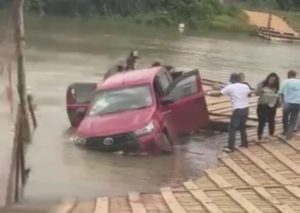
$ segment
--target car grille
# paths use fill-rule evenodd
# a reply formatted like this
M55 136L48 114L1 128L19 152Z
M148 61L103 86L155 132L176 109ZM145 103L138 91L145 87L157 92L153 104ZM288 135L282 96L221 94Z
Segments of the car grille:
M86 144L87 147L104 151L114 151L123 150L136 151L138 147L137 141L135 136L131 133L127 133L125 134L114 135L112 136L98 137L88 138Z

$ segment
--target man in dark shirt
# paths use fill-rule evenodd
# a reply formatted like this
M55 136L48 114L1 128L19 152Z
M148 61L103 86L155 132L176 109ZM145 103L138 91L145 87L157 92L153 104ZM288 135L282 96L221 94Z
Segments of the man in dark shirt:
M126 61L126 70L134 70L135 68L136 61L139 59L139 55L137 50L132 50L134 51L131 51Z

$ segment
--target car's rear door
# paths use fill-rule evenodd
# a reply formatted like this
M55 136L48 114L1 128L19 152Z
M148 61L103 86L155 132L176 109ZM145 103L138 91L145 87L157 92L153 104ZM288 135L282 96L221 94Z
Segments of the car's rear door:
M89 107L91 99L92 99L97 86L97 83L74 83L68 87L66 95L66 107L68 115L70 121L72 126L78 126L84 117Z
M204 93L200 76L198 70L194 70L192 71L183 73L180 77L176 78L170 85L166 91L164 99L168 99L174 102L167 106L171 110L173 119L173 125L177 134L179 135L194 131L209 125L209 116Z

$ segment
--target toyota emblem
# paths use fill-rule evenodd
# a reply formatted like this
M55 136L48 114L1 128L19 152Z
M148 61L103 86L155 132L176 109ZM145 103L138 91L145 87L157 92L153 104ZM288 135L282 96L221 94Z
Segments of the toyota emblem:
M114 142L113 138L105 138L103 141L103 143L104 145L109 146L113 144Z

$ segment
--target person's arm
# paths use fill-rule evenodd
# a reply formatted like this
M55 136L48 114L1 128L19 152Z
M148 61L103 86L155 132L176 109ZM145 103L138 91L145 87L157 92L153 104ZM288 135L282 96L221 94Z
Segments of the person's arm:
M282 86L280 88L279 93L278 91L279 96L279 100L282 105L284 102L284 93L286 82L283 82Z
M252 91L248 86L249 91L248 89L248 97L251 97L253 92Z
M214 97L219 97L223 95L220 91L210 91L212 92L207 92L207 95Z
M263 84L261 83L259 83L256 88L255 91L255 95L260 96L263 92Z
M219 97L223 95L227 95L227 97L230 93L230 89L229 86L227 86L220 91L213 91L206 93L209 95L215 97Z

